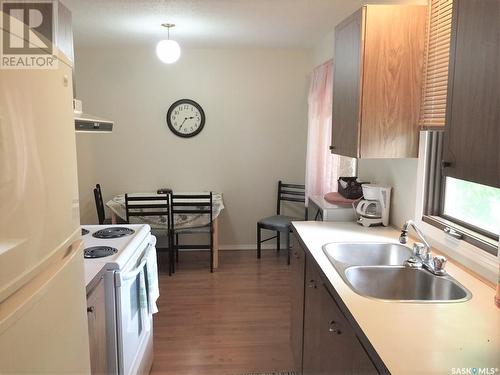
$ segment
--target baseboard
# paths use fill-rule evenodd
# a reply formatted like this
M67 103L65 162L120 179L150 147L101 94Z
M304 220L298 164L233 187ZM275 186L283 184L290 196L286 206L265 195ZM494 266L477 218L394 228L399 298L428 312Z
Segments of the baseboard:
M219 250L221 251L238 250L252 250L256 251L256 244L244 244L240 245L219 245ZM276 250L276 246L274 243L273 245L269 244L262 244L261 247L262 250ZM206 249L184 249L180 251L209 251ZM284 249L286 245L282 244L282 249Z
M219 245L219 250L256 250L256 244L241 244L239 245ZM273 249L273 250L277 249L275 244L262 244L261 247L262 250L269 250ZM282 244L283 248L286 246Z

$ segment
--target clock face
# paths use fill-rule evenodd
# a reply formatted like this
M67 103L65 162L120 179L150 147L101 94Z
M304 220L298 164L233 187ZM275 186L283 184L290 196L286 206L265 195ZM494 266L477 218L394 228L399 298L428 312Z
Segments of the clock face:
M181 137L192 137L200 133L204 126L205 122L205 115L203 110L199 104L192 100L188 99L181 99L172 104L169 109L166 118L168 126L173 133Z

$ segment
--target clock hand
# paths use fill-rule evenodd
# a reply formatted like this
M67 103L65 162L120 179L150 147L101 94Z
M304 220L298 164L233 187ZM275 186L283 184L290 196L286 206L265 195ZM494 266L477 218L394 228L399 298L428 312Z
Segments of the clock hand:
M188 118L186 117L183 121L179 127L179 131L180 131L183 125Z

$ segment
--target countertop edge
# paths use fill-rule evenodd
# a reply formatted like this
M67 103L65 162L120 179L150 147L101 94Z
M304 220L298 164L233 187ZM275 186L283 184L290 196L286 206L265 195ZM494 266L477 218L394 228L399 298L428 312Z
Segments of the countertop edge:
M106 273L106 268L104 264L103 264L102 268L95 274L91 280L87 283L86 288L86 292L87 296L91 293L94 288L98 285L99 281L104 275L105 271Z

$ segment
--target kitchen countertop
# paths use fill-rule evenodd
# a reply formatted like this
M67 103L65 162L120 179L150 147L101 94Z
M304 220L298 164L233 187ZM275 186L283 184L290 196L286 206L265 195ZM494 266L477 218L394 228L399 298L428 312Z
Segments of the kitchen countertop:
M457 369L478 369L493 368L492 372L481 372L485 374L498 374L500 366L500 311L494 303L495 290L469 273L449 262L445 265L448 273L464 286L473 294L469 301L457 303L407 303L379 301L356 294L343 280L322 250L324 244L330 242L398 242L400 232L392 228L366 228L354 223L328 222L310 222L293 222L293 227L331 284L335 289L386 366L392 374L411 373L459 373Z
M89 264L87 261L84 265L85 272L85 280L86 290L88 294L94 287L96 283L97 285L98 280L105 271L105 265L101 263L97 263Z

